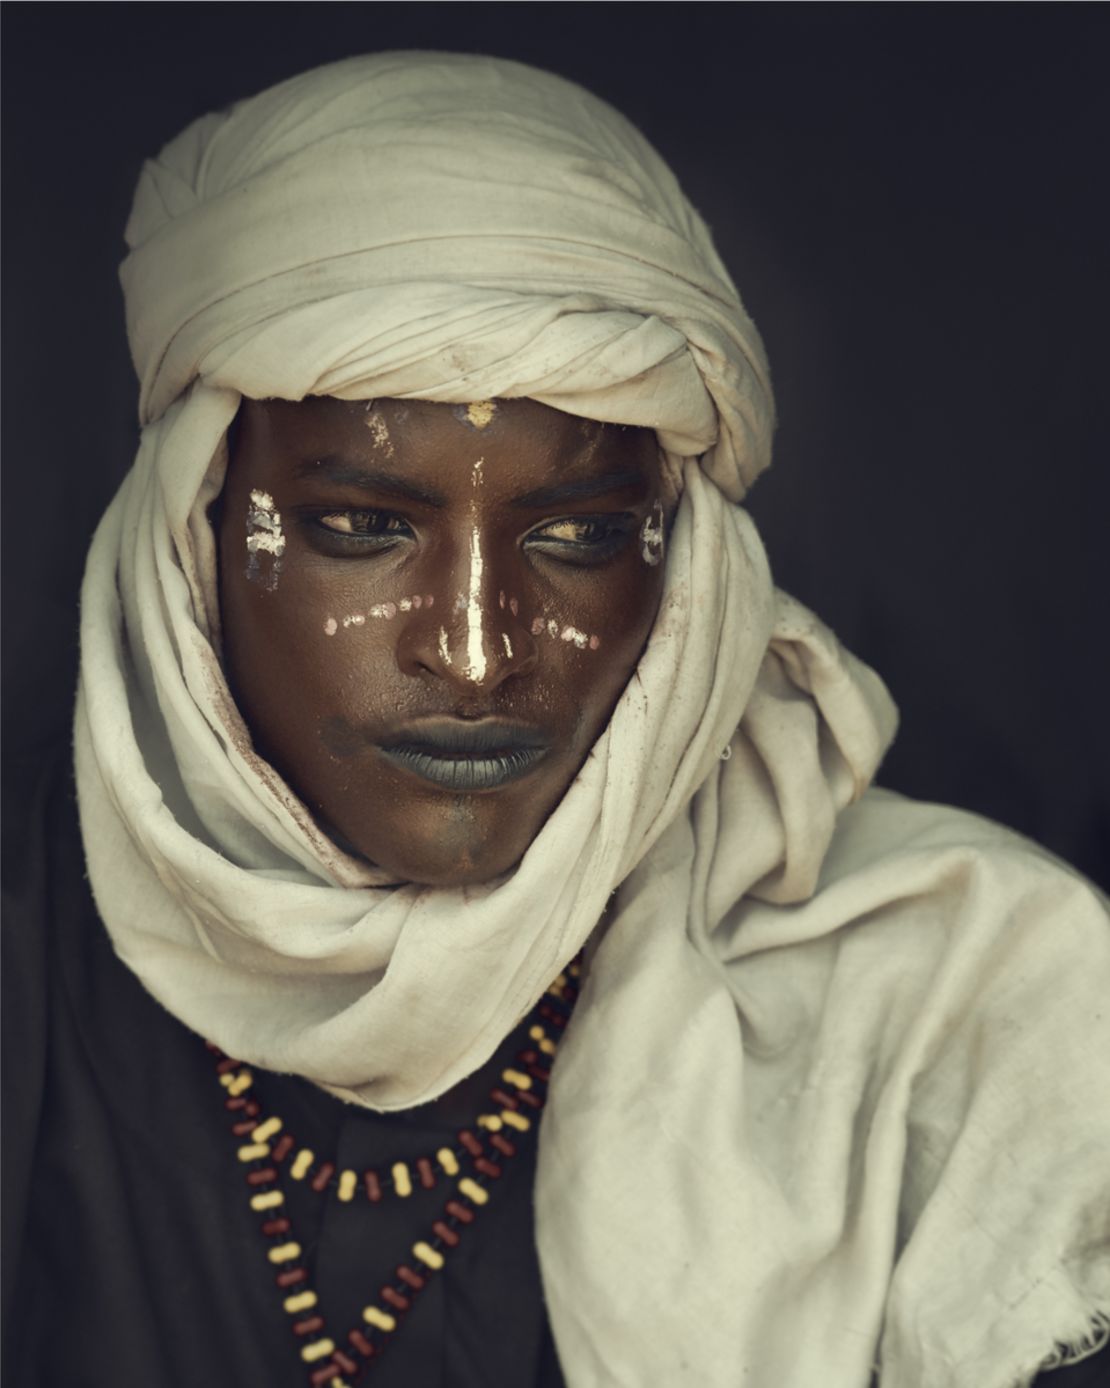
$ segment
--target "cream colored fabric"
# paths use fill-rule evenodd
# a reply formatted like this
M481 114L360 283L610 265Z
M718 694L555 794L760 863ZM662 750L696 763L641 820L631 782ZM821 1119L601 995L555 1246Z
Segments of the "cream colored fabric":
M562 965L593 936L586 988L558 1061L541 1138L536 1227L553 1325L568 1384L863 1388L880 1360L883 1388L1003 1388L1025 1383L1059 1340L1076 1346L1110 1309L1107 1261L1110 932L1089 888L1038 851L980 820L865 790L894 728L884 687L799 605L773 589L758 536L736 501L768 460L772 409L762 349L702 226L659 159L618 115L564 81L495 60L395 53L318 70L189 129L143 172L123 277L146 428L137 462L96 536L85 581L76 746L80 804L93 891L117 949L154 995L189 1026L256 1064L304 1075L356 1102L396 1109L433 1097L481 1064ZM212 537L204 514L225 467L223 436L241 397L314 394L452 400L529 395L576 414L655 427L681 490L660 614L638 670L585 769L512 875L465 893L391 884L326 841L294 795L254 753L219 670Z

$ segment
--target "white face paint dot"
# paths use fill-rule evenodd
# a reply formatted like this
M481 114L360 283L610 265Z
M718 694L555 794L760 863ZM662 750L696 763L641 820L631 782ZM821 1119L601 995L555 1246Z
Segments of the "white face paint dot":
M540 617L536 617L531 624L531 634L536 637L543 632L545 627L544 619Z
M338 623L334 617L328 617L324 624L325 633L330 636L334 635L338 629Z
M415 595L411 601L412 608L419 610L423 603L422 595Z
M559 626L557 622L553 620L549 620L547 623L547 630L549 635L553 638L559 636Z
M429 608L433 607L434 599L433 595L426 595L424 598L424 605ZM420 604L418 599L416 605Z
M513 650L510 639L506 633L502 633L502 640L507 657L511 659L513 656Z
M509 607L513 616L517 616L519 612L519 605L517 599L514 597L510 599Z
M497 408L496 403L491 400L470 402L466 407L467 420L473 427L479 430L486 428L495 416Z
M600 638L596 635L591 635L589 638L588 647L592 650L597 650L600 646Z
M400 599L398 606L400 611L407 612L411 610L413 604L411 599L407 597Z

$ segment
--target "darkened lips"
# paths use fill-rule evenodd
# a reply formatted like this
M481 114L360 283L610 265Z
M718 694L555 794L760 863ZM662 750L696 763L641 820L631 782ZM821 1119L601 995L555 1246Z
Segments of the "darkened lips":
M378 743L387 760L437 786L458 793L467 793L493 789L526 775L550 750L552 740L533 727L504 720L490 719L471 721L456 719L440 719L411 724L390 734Z

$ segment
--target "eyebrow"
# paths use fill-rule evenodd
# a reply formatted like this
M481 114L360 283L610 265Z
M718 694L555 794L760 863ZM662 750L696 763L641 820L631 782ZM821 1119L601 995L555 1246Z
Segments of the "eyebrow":
M568 502L602 496L612 492L626 491L634 487L644 490L647 481L642 473L635 469L625 469L602 474L595 474L576 479L572 479L536 489L513 499L511 505L523 509L548 507Z
M377 495L390 496L441 509L448 505L447 497L440 493L384 470L369 468L337 455L325 455L317 458L306 459L296 465L295 475L298 480L323 477L337 485L346 485ZM510 504L517 509L538 509L597 497L634 488L645 489L646 479L638 469L623 469L571 479L536 489L511 499Z
M317 458L307 459L297 465L295 475L297 479L310 479L322 477L338 485L345 485L376 494L391 496L438 508L446 506L448 501L442 494L428 489L402 477L382 470L368 468L335 455L327 455Z

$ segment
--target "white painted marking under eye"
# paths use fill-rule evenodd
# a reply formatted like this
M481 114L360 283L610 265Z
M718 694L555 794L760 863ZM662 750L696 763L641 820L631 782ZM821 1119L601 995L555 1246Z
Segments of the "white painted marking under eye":
M335 618L329 616L324 623L324 631L330 636L335 634L338 629L338 624Z

